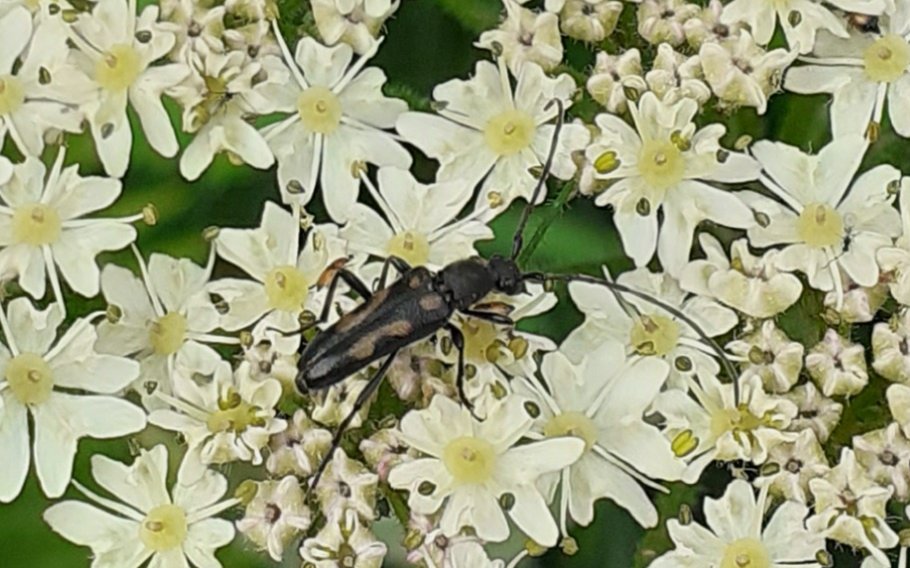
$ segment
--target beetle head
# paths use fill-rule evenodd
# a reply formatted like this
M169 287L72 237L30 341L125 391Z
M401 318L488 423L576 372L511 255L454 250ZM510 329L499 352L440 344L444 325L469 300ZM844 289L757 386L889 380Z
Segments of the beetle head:
M525 285L522 274L514 260L498 255L493 255L488 262L488 268L493 277L495 284L497 290L509 295L515 295L526 291Z

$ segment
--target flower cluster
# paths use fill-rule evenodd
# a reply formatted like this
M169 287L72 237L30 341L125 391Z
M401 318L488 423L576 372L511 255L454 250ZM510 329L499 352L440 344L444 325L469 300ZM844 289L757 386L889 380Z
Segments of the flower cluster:
M373 59L391 41L384 24L402 7L399 0L311 0L288 6L264 0L162 0L139 9L135 0L0 2L0 372L0 502L18 499L33 464L41 491L54 502L43 515L55 533L92 551L92 567L221 565L214 552L237 537L272 560L318 567L380 567L394 542L379 539L373 525L391 516L403 529L406 562L436 567L514 566L551 549L576 554L575 530L596 522L595 503L609 499L645 530L665 525L668 538L638 553L654 567L830 566L835 560L875 568L906 564L910 477L910 179L887 146L910 135L910 0L709 0L642 0L632 7L615 0L502 0L503 20L474 30L482 56L467 78L449 78L422 97L397 84ZM104 213L124 194L134 139L141 137L188 181L197 180L223 153L233 166L274 169L277 191L267 187L257 227L213 227L203 234L210 250L204 264L138 248L136 223L157 224L154 205L119 218ZM617 238L625 262L583 267L599 276L534 271L503 278L496 262L524 270L546 231L576 201L603 220L602 239ZM766 121L780 98L830 94L830 138L820 146L775 135L772 127L744 136L737 117ZM73 466L80 438L131 440L132 462L91 456L92 489ZM492 292L465 305L449 276L468 265L498 275ZM510 212L523 209L519 232L535 206L533 238L514 240L511 257L480 258L478 241L514 236ZM103 173L83 176L64 148L82 134L93 146ZM346 353L342 360L311 361L320 340ZM654 494L673 492L687 505L673 510ZM543 333L531 320L558 322L565 333ZM487 543L504 543L509 559L490 558ZM697 490L725 478L702 503ZM309 391L316 368L328 379ZM558 297L582 314L573 321Z

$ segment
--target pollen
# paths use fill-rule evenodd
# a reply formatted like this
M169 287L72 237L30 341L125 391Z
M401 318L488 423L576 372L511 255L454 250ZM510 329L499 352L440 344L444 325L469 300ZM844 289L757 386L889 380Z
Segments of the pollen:
M52 370L42 357L34 353L24 352L10 359L6 367L5 377L14 396L22 403L28 405L40 404L48 400L52 392L54 383Z
M910 68L910 45L907 40L896 34L887 34L876 41L865 49L863 53L864 72L870 80L878 82L889 83L901 77Z
M723 555L719 568L771 568L772 565L770 556L766 548L759 539L749 537L736 540L728 544L725 549Z
M12 226L13 236L16 242L36 246L50 244L56 242L61 234L62 224L59 215L55 209L41 203L34 203L17 207L13 213Z
M531 146L536 130L534 120L529 114L521 110L513 109L501 113L491 118L487 123L484 130L485 140L490 149L499 156L511 156Z
M544 426L544 434L548 437L571 436L579 438L585 442L585 451L590 450L597 441L598 430L593 420L581 412L571 411L553 416Z
M0 75L0 115L9 114L19 109L25 101L25 90L23 84L17 77L10 75Z
M124 91L134 84L144 69L139 55L135 48L127 44L117 44L101 55L95 65L95 80L103 88L109 91Z
M163 552L176 549L182 546L187 536L188 530L186 513L183 508L172 504L164 504L151 509L140 525L139 534L140 539L147 549L157 552Z
M395 235L390 239L386 248L389 255L400 257L413 266L421 266L427 263L429 256L430 246L427 238L422 233L406 231Z
M638 159L638 169L641 176L648 185L658 190L666 190L678 184L684 178L686 167L684 156L678 145L669 140L665 141L646 141L642 146Z
M649 355L663 356L675 349L678 343L680 332L678 324L670 318L659 315L643 315L633 325L630 335L631 344L639 355Z
M187 325L187 320L182 314L175 312L171 312L161 317L156 321L152 322L149 328L149 340L155 353L159 355L170 355L176 353L184 343L186 337Z
M251 426L263 426L263 420L259 415L261 408L244 401L236 391L230 390L218 403L219 410L211 414L206 421L206 425L209 431L213 433L230 432L241 433Z
M841 215L829 205L821 203L813 203L805 206L796 223L798 237L809 246L819 248L830 246L840 243L844 237L844 224Z
M442 457L443 464L458 484L482 484L491 478L496 464L496 456L493 446L485 440L475 437L468 436L457 438L448 443L443 450Z
M297 109L301 121L308 130L323 134L330 134L335 131L341 122L342 114L342 107L339 99L330 89L320 86L313 86L303 91L299 96L297 102Z
M296 267L289 265L283 265L275 268L267 274L264 282L266 294L271 308L285 311L294 312L303 309L308 293L309 285L306 278Z

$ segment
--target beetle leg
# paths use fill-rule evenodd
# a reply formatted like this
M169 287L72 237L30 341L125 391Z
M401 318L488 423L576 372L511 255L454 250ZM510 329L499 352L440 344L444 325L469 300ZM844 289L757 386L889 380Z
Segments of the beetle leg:
M309 484L307 494L316 488L325 470L332 459L335 452L340 446L342 437L355 417L367 401L377 390L388 371L397 354L397 350L389 355L356 398L351 410L342 420L333 436L329 450L322 459L319 464L312 480Z
M412 268L409 263L399 257L394 256L390 256L385 259L380 276L377 283L377 290L385 288L390 265L394 267L400 274L403 274Z
M446 323L445 328L451 336L453 345L458 350L458 356L456 378L456 388L460 399L462 403L470 412L475 419L480 420L474 411L473 405L468 399L464 390L465 373L464 350L464 337L460 329L451 323Z
M464 315L502 325L513 326L514 322L512 319L505 315L493 312L479 311L467 309L463 310L458 310Z
M329 286L325 302L321 313L318 319L300 329L297 333L305 331L321 323L327 321L331 308L339 279L344 281L347 284L359 295L366 301L372 296L372 293L363 281L353 273L346 269L342 268L335 271Z

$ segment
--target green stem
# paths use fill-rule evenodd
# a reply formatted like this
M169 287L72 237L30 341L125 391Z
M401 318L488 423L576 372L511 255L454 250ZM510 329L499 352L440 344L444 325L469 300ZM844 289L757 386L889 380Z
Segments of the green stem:
M540 224L536 228L534 233L531 238L527 242L519 257L518 262L520 266L525 266L535 250L539 246L551 224L562 214L567 204L572 197L575 189L573 182L566 182L562 187L559 193L553 203L547 206L547 213Z
M383 483L381 490L389 503L396 517L404 528L407 529L408 524L410 517L409 511L407 506L400 494L387 485Z

